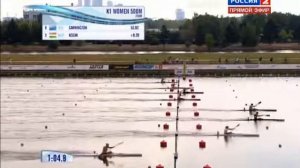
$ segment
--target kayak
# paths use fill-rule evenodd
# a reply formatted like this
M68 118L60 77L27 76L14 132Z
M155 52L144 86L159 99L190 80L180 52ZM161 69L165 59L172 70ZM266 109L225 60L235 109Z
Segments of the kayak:
M104 154L101 156L110 157L142 157L142 154L134 153L131 154L127 153L112 153L110 154ZM74 157L97 157L100 155L98 154L73 154Z

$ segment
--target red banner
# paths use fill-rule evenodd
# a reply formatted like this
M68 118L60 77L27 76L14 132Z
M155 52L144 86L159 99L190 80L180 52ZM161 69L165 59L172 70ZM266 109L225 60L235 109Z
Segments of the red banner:
M271 14L271 7L228 7L228 13L231 14Z

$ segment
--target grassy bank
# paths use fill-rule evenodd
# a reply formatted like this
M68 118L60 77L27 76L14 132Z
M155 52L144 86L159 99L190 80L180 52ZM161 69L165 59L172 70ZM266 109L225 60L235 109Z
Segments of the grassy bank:
M140 51L185 51L206 52L208 48L204 45L200 46L194 45L187 46L183 44L172 44L160 45L138 44L133 45L129 44L92 44L84 43L80 45L75 44L68 46L59 45L55 51L95 51L112 51L116 52L129 51L133 52ZM212 51L218 52L219 51L229 52L236 51L240 51L251 52L263 50L265 51L288 50L300 50L300 44L296 43L281 43L267 44L261 43L255 47L244 47L239 44L237 44L221 48L212 48ZM22 52L49 52L47 45L1 45L1 52L15 52L13 53Z
M39 54L35 55L21 54L1 54L1 64L73 64L73 60L75 59L77 64L132 64L136 63L141 64L158 64L170 62L174 62L178 61L179 63L183 61L196 63L203 64L238 63L242 64L246 63L253 64L259 63L266 64L281 64L285 63L292 64L300 64L300 53L286 53L288 54L280 53L223 53L225 54L217 53L193 53L191 54L148 54L108 55L85 55L59 54L51 55Z

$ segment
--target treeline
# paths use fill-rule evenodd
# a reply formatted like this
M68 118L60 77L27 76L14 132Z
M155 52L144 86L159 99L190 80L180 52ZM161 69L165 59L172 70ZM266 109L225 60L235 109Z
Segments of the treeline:
M149 44L153 45L164 44L184 44L188 47L193 44L200 45L206 45L210 48L215 46L222 47L228 46L234 44L240 44L244 46L255 46L259 43L271 43L278 42L283 43L296 42L300 42L300 16L291 14L275 13L268 15L247 15L240 17L219 17L206 14L202 15L195 14L193 18L182 21L164 20L163 19L155 20L148 19L145 24L146 28L145 41L89 41L87 42L101 44L105 43L122 44ZM79 45L83 43L83 41L61 41L57 42L41 41L42 31L41 19L33 22L26 21L22 19L14 20L1 22L1 44L47 44L54 47L59 44L66 45L70 45L74 43Z

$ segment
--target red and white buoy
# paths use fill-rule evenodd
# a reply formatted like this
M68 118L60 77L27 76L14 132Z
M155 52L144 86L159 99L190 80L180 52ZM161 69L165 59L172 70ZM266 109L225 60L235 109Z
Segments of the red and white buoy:
M196 127L197 130L201 130L202 129L202 125L201 124L197 124Z
M166 116L171 116L171 112L167 111L166 114Z
M199 147L202 148L206 148L206 142L202 140L199 142Z
M167 146L167 142L164 140L160 142L160 147L162 148L166 148Z
M169 126L166 122L163 126L164 131L165 130L168 130L169 128Z
M164 168L164 166L160 164L155 167L157 168Z
M203 168L212 168L210 165L206 164Z
M194 116L197 117L199 116L199 112L194 112Z

